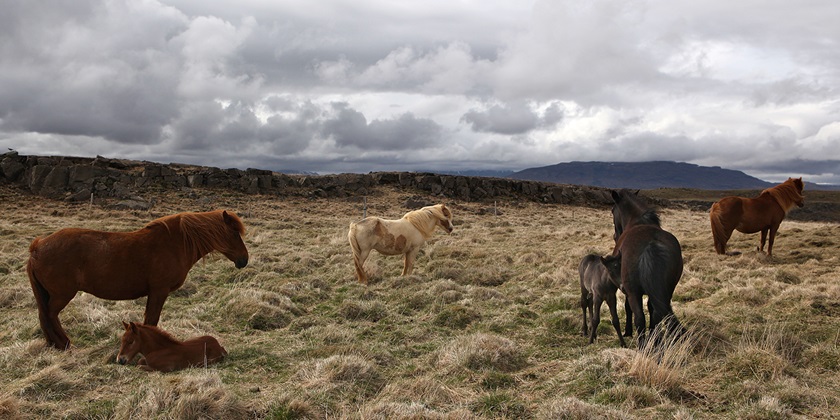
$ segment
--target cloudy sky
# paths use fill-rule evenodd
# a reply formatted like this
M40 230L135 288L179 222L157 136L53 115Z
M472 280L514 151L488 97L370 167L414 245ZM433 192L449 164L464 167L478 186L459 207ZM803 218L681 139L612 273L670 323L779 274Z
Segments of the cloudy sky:
M386 0L172 0L0 0L0 149L13 148L22 154L96 156L245 168L315 171L320 173L413 170L521 169L571 161L630 161L671 160L741 170L772 182L802 175L809 181L840 184L840 2L833 0L706 0L702 1L570 0Z

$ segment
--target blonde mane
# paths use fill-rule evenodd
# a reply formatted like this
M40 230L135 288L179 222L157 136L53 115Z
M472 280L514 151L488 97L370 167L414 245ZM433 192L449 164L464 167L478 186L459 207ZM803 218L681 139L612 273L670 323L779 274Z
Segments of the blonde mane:
M441 209L442 205L438 204L438 205L423 207L423 208L406 213L402 218L407 220L427 239L431 238L435 229L437 220L444 220L448 218Z
M223 219L223 209L207 212L185 212L159 218L147 224L147 228L158 225L162 225L171 231L169 223L179 220L181 231L188 249L192 249L199 258L215 250L224 251L228 249L227 241L223 238L228 234L228 228ZM228 216L233 220L235 230L241 235L245 235L245 228L239 217L231 212L227 212Z
M771 195L785 212L786 213L804 199L801 193L803 186L801 179L790 178L782 184L763 190L762 194L766 193Z

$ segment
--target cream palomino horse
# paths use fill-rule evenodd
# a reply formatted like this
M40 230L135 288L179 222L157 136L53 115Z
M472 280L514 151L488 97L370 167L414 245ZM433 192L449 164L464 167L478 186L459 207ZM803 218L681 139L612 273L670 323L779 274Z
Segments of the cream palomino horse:
M360 283L367 284L368 279L364 269L364 263L373 249L384 255L404 255L404 267L402 275L409 275L412 271L416 256L423 245L432 235L438 225L451 234L453 228L451 211L443 204L437 204L406 213L401 219L395 220L382 219L377 217L368 217L358 222L350 224L348 236L352 248L357 277Z

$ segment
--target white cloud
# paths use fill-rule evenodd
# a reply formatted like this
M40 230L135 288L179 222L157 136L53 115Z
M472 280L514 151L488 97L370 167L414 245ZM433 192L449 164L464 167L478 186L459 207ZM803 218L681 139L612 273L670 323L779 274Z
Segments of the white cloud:
M541 0L530 2L434 0L414 3L330 1L223 1L88 0L11 2L0 19L0 146L36 154L115 155L145 159L177 159L220 166L284 165L328 172L380 169L493 168L517 169L572 160L632 160L667 159L775 174L792 171L840 183L837 167L840 114L840 25L834 24L840 5L830 0L769 4L756 0L691 2Z

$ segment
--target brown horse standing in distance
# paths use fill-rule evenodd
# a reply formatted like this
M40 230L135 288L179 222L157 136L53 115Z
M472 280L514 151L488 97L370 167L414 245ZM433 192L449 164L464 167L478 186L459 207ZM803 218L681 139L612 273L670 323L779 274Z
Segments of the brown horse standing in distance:
M424 244L433 234L438 225L449 233L453 232L452 213L443 203L432 206L428 206L406 213L401 219L395 220L382 219L377 217L368 217L358 222L350 224L348 236L352 251L357 278L360 283L367 284L368 279L364 269L364 263L373 249L384 255L404 255L404 268L401 275L410 275L417 255Z
M205 335L184 341L177 340L167 332L155 326L149 326L132 322L127 324L123 322L125 331L121 339L121 344L117 359L118 364L126 364L135 358L138 353L144 356L137 362L142 370L168 372L184 369L190 367L206 367L210 364L220 361L226 356L227 352L214 337Z
M167 295L182 286L191 267L200 259L214 250L219 251L240 269L248 264L248 252L242 238L245 232L244 225L235 214L218 210L204 213L181 213L156 219L135 232L107 232L74 228L66 228L47 236L37 238L31 243L27 271L37 304L40 324L48 344L60 349L69 348L70 341L59 320L58 314L80 290L103 299L116 300L130 300L147 296L144 324L157 325Z
M804 199L802 193L804 185L801 177L797 179L790 178L782 184L766 189L756 198L746 198L734 196L726 197L713 204L710 210L710 219L715 249L718 254L736 255L741 252L726 252L726 245L734 229L747 234L761 232L759 251L763 252L769 231L769 239L767 255L771 257L775 236L781 223L787 214L794 206L804 207Z
M622 347L627 347L621 332L617 309L616 293L620 286L621 280L621 264L620 255L603 257L593 254L589 254L582 259L579 265L579 269L581 292L581 298L580 302L583 315L582 331L584 336L588 335L590 344L594 343L597 333L597 329L600 322L600 310L602 303L606 300L611 316L611 320ZM590 315L591 325L587 322L587 309Z

